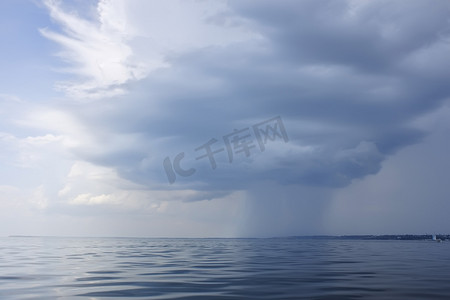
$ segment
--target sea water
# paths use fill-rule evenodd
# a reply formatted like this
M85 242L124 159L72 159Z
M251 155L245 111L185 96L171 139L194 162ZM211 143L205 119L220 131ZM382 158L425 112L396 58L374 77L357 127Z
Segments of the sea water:
M0 239L0 299L450 299L450 242L408 241L322 240L293 238L279 239L152 239L130 238L93 238L11 237Z

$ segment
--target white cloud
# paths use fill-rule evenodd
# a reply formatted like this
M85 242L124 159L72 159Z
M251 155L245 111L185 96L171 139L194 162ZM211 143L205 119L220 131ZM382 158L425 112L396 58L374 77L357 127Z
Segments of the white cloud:
M94 205L101 204L110 203L112 199L112 196L103 194L102 195L94 196L90 194L86 193L88 194L81 194L76 197L68 203L75 205Z
M41 164L47 160L53 154L60 152L62 137L49 134L41 136L29 136L24 138L20 138L8 133L0 133L0 145L2 146L2 150L0 153L0 157L9 164L23 168L30 168Z
M77 99L92 99L115 96L126 92L123 85L129 81L142 79L150 72L170 65L166 56L194 49L212 46L221 46L261 37L245 27L245 21L230 13L225 2L172 1L125 1L121 0L115 1L103 0L98 2L96 20L92 21L76 14L65 11L60 2L49 0L45 2L51 16L62 28L62 34L45 28L40 31L45 37L61 45L64 50L58 55L73 67L64 70L81 78L77 81L61 82L56 86Z
M66 177L64 184L58 192L59 201L59 205L65 206L66 204L74 206L101 206L105 209L99 214L108 214L111 210L128 212L133 211L162 213L166 211L167 203L176 201L183 202L187 202L203 200L210 200L216 197L221 197L217 193L213 193L189 189L181 190L168 190L148 189L147 187L130 182L120 177L114 169L100 166L81 161L76 161L72 166Z
M129 34L124 26L118 26L121 16L117 14L111 14L107 7L110 2L102 2L99 6L99 18L100 24L81 18L76 15L64 11L59 2L49 0L45 2L53 19L61 25L64 33L57 33L48 29L41 29L41 33L46 37L60 44L64 50L59 55L73 66L67 71L81 77L85 80L60 83L59 86L69 94L79 99L84 98L94 98L117 95L123 92L121 85L132 79L139 79L146 75L147 69L142 63L134 61L132 49L127 45L126 40Z

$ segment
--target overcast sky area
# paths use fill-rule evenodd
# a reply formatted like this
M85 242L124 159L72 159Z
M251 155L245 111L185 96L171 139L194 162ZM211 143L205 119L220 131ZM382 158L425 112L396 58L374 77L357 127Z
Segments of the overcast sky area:
M259 237L328 234L413 234L450 233L450 0L397 0L223 1L185 0L154 1L138 0L65 1L7 0L0 3L0 236L18 235L178 237Z

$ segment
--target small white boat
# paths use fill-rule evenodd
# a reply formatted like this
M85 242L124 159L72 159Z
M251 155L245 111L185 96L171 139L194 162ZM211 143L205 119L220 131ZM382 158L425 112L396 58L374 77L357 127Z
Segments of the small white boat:
M442 242L442 240L437 238L436 235L432 235L432 240L438 242Z

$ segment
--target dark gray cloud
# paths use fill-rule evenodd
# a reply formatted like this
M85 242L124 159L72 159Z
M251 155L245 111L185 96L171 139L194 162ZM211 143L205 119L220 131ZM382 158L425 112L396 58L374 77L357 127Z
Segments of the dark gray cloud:
M356 1L312 1L284 1L278 2L264 1L256 3L252 1L233 1L233 6L240 13L254 21L255 25L269 38L274 41L275 47L292 58L291 62L299 63L341 64L373 72L377 70L382 72L393 68L399 60L404 59L406 55L422 47L430 45L449 33L447 21L450 8L448 1L435 1L433 7L426 1L411 1L407 4L403 1L372 1L363 3Z
M261 181L273 181L281 185L296 185L326 187L343 187L354 179L377 173L385 159L400 148L419 142L426 134L411 125L415 119L438 108L450 94L448 82L450 66L443 53L449 50L450 26L448 19L450 5L449 1L434 1L432 6L428 1L373 1L369 2L335 1L230 1L231 14L236 14L248 21L250 29L260 34L263 38L224 46L213 46L171 54L165 58L172 67L154 71L145 79L127 85L128 94L93 103L89 107L74 105L71 109L85 123L90 125L99 145L97 150L77 148L73 151L83 159L117 169L121 177L152 187L172 189L183 188L216 191L221 195L227 191L246 188ZM289 137L288 144L280 140L268 144L264 153L255 148L249 157L239 156L230 164L224 151L217 155L217 168L213 171L206 160L194 160L200 153L193 150L215 137L218 146L224 147L222 137L236 129L246 128L276 116L281 117ZM162 162L168 156L172 161L179 152L186 152L183 168L195 167L196 173L189 177L178 177L173 185L169 185ZM119 145L109 137L117 135L134 136L128 143Z

